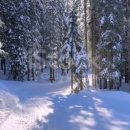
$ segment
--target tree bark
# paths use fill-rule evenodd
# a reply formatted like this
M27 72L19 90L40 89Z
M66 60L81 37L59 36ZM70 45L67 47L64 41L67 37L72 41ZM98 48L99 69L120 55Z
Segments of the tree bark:
M72 94L74 90L73 87L73 77L74 79L73 74L73 67L71 67L71 90Z

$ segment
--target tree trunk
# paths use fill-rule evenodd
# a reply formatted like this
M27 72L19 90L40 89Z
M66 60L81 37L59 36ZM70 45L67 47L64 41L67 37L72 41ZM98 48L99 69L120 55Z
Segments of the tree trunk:
M53 73L53 81L55 81L55 71L56 70L52 69Z
M55 79L55 72L53 68L51 66L50 68L50 82L51 80L52 84Z
M73 68L71 68L71 91L73 94Z
M90 0L88 0L88 2L90 5L88 9L88 13L89 19L86 21L88 21L87 26L87 48L88 56L89 68L92 69L92 48L93 50L92 45L92 23L91 25L92 17L92 2L91 4Z
M32 70L32 79L35 80L35 72L33 67Z
M6 75L6 60L4 60L4 75Z
M86 13L87 9L87 1L89 0L84 0L84 26L85 30L84 31L85 36L85 40L86 52L87 50L87 11Z
M28 75L28 81L30 81L30 69L28 65L27 77Z

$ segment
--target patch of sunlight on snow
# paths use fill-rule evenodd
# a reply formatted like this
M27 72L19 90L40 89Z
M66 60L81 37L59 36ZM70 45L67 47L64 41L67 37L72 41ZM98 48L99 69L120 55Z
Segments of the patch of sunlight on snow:
M92 98L95 103L95 107L97 111L99 114L100 115L104 117L110 117L108 118L112 117L112 112L106 108L100 106L101 102L102 103L104 102L102 100L95 97Z
M96 125L96 124L95 120L91 117L89 117L81 115L76 115L78 116L72 116L70 120L68 121L71 123L75 123L80 126L82 125L92 127Z
M129 123L124 121L120 121L116 120L118 121L112 121L112 124L117 125L117 124L120 125L129 125Z
M76 105L72 105L74 106L69 106L69 109L79 108L82 109L83 107L84 106Z
M43 98L34 98L30 100L29 99L29 103L28 101L27 103L23 105L24 110L23 108L23 110L26 114L26 112L32 114L30 113L35 113L36 117L35 115L34 118L38 118L36 119L45 123L49 121L44 117L47 117L48 115L53 113L54 111L51 106L54 104L48 99L50 98L44 98L46 97ZM26 109L27 108L29 109Z
M110 126L109 130L122 130L124 129L118 126Z
M81 130L90 130L90 128L87 128L83 126L83 127L79 129Z
M58 91L49 93L49 95L53 97L57 96L61 96L66 97L69 95L70 95L71 91L70 86L63 89L61 89Z
M86 94L85 96L84 94L83 98L87 98Z
M91 117L95 115L93 113L82 110L81 109L80 114L86 116L91 116Z
M105 108L101 107L100 107L96 105L96 109L99 114L100 115L104 117L110 117L108 118L112 117L112 112Z
M92 88L91 88L90 92L94 92L93 93L98 91L96 90Z
M102 100L95 97L91 98L98 103L103 103L103 101Z

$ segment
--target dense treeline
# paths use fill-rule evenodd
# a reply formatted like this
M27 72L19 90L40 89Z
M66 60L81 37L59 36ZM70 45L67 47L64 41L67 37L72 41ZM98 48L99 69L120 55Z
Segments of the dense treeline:
M84 68L83 62L87 65L86 59L83 52L85 52L83 47L83 43L78 32L77 17L78 11L78 3L72 2L73 6L69 6L68 1L58 0L23 0L19 1L15 0L0 0L0 17L3 23L0 32L0 38L3 45L3 50L8 53L7 59L3 58L1 60L1 69L5 68L4 69L4 73L8 76L9 79L18 80L34 80L43 70L44 66L50 67L50 79L52 83L55 79L55 69L62 66L62 69L69 69L73 70L72 75L75 74L75 79L79 79L78 73L82 76ZM70 47L70 52L68 52L71 56L67 62L67 63L71 62L71 65L65 65L65 60L58 60L63 58L65 53L60 50L67 43ZM80 85L81 83L82 78L80 78ZM79 61L75 60L79 59ZM72 68L73 65L73 69Z
M123 77L128 84L130 81L130 59L128 58L130 54L130 38L129 40L130 35L129 31L130 21L129 23L130 17L130 2L127 0L112 0L114 1L108 0L96 0L98 1L92 0L93 1L88 0L84 0L84 5L86 17L85 17L87 22L86 27L86 41L88 53L89 58L90 68L92 68L93 80L93 84L94 86L98 86L101 88L107 88L111 89L113 88L118 89L121 85Z
M4 69L4 73L10 78L16 80L32 80L36 78L43 70L43 66L45 65L50 67L50 78L53 83L55 79L54 73L56 68L60 67L67 70L71 69L71 75L72 87L74 82L78 82L78 91L84 87L83 83L84 73L88 68L88 66L91 71L93 76L93 86L98 86L101 88L118 89L121 85L123 77L128 84L130 81L130 22L130 4L129 0L68 0L0 0L0 18L3 23L0 30L0 42L3 44L2 49L7 52L6 61L4 57L1 60L1 68Z
M8 76L16 80L24 80L24 76L27 72L28 76L28 80L33 79L34 79L36 75L40 72L44 63L44 60L50 60L50 62L53 62L58 59L57 49L59 49L62 45L64 30L64 17L63 17L65 12L64 9L64 4L59 0L47 1L49 0L44 0L39 1L35 0L23 0L19 1L15 0L1 0L0 3L0 15L1 19L4 24L1 29L0 34L1 42L3 43L3 47L4 49L9 55L6 65ZM52 57L55 56L55 58ZM52 64L54 63L49 63Z

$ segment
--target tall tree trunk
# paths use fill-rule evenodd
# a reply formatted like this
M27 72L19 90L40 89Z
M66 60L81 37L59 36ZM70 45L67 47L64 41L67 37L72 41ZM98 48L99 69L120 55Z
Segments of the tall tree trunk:
M55 81L55 71L51 66L50 68L50 80L51 82Z
M54 68L52 69L53 75L53 81L55 81L55 72Z
M92 48L93 50L92 45L92 23L91 25L92 17L92 2L90 0L86 1L89 2L86 4L90 7L88 8L87 9L88 13L88 17L90 17L86 20L88 21L87 26L87 48L88 56L89 68L92 69Z
M74 79L73 74L73 69L71 67L71 90L72 94L74 90L73 87L73 77Z
M85 40L86 52L87 50L87 1L89 0L84 0L84 25L85 31L84 29Z
M95 14L96 16L95 11L95 6L93 1L89 0L87 0L88 4L87 2L88 8L87 7L88 11L88 17L87 22L88 20L87 29L87 48L88 56L89 68L91 69L92 73L92 85L95 86L96 79L95 78L97 66L95 64L95 50L96 38L95 34L96 36L95 32L96 30L95 26L96 28L96 20L95 16L96 18Z
M3 60L1 58L1 70L3 70Z
M6 75L6 60L4 58L4 75Z
M51 66L50 69L50 81L53 82L53 70Z
M29 54L28 56L27 59L28 57L27 68L27 73L28 81L30 81L30 74L31 72L30 67L29 63L30 65L29 60L30 62L29 58Z

